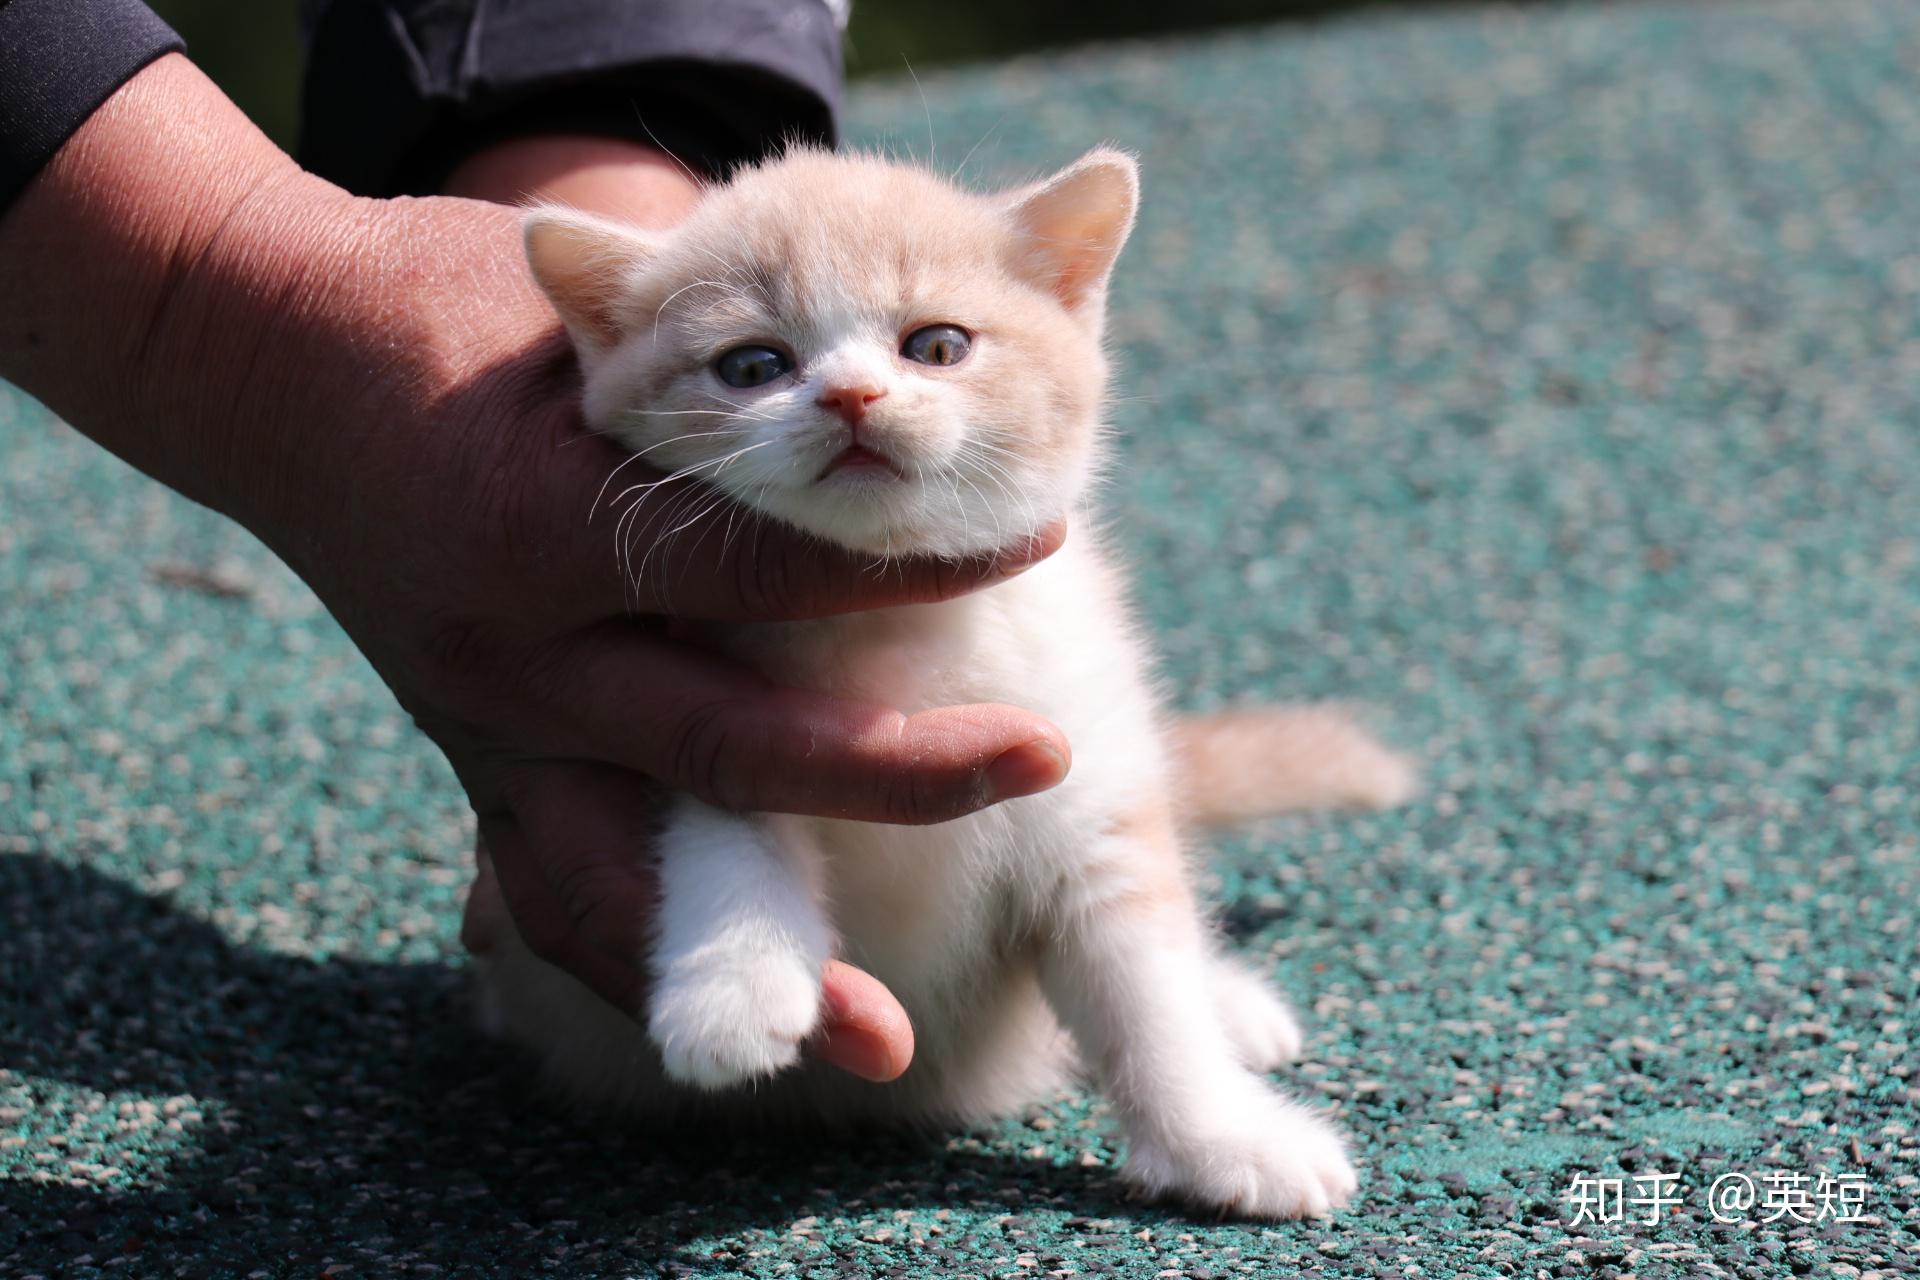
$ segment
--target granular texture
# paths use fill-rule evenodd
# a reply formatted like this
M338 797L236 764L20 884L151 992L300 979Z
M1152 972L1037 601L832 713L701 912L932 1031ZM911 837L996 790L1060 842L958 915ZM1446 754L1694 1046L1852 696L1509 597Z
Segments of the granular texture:
M1347 697L1426 762L1427 792L1403 813L1272 822L1215 849L1223 930L1302 1004L1311 1039L1287 1086L1336 1110L1356 1140L1363 1195L1334 1221L1262 1227L1133 1202L1115 1176L1117 1136L1102 1107L1076 1093L983 1132L843 1143L662 1147L566 1121L529 1095L519 1065L469 1031L456 929L472 831L453 777L305 589L244 533L143 480L12 392L0 392L0 1274L11 1276L1742 1276L1920 1274L1914 1041L1920 866L1920 10L1900 0L1757 5L1663 3L1398 15L1060 55L858 89L853 133L988 182L1034 176L1105 140L1139 151L1146 205L1114 291L1119 466L1107 502L1178 703ZM1601 1180L1673 1196L1655 1224L1573 1221ZM1716 1223L1707 1190L1731 1173L1778 1197ZM1821 1173L1864 1189L1856 1207L1813 1200Z

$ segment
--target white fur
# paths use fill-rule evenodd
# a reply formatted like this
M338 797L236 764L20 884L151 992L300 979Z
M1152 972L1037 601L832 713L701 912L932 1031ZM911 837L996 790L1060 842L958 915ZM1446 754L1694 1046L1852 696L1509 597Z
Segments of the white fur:
M977 197L873 159L804 155L749 175L715 195L677 239L630 239L567 215L535 214L528 233L535 269L578 335L608 323L606 289L583 301L569 293L570 263L609 263L634 292L610 346L582 337L589 419L748 503L852 547L955 551L989 547L1065 513L1074 532L1064 549L1026 574L957 601L800 623L707 628L702 638L781 682L914 710L983 701L1022 705L1062 726L1075 748L1072 773L1060 787L933 827L892 827L826 819L728 814L681 800L660 841L663 898L646 1027L622 1017L529 953L512 933L480 961L490 1009L572 1095L648 1122L695 1118L751 1123L877 1118L934 1123L988 1119L1059 1089L1077 1053L1111 1101L1129 1139L1126 1175L1145 1190L1261 1217L1321 1215L1346 1202L1358 1184L1335 1131L1317 1111L1285 1099L1257 1074L1298 1055L1301 1032L1283 1003L1250 971L1221 957L1194 901L1171 818L1176 777L1139 634L1084 497L1098 458L1097 408L1105 373L1098 346L1106 273L1133 216L1133 164L1102 151L1045 183L1000 197ZM876 975L900 998L916 1026L916 1062L897 1083L874 1086L796 1056L818 1013L820 967L831 951ZM902 482L814 477L844 440L831 416L812 408L813 387L852 366L887 389L881 439L910 465ZM739 393L717 387L703 362L732 335L762 336L770 327L804 358L790 385ZM728 255L777 234L789 259L814 264L804 303L769 319ZM929 374L897 356L898 330L955 313L982 334L977 367ZM710 439L674 439L682 412L698 424L703 396L723 404ZM929 249L892 244L889 228L932 222L944 233ZM689 280L713 282L722 295L681 317ZM1079 415L1047 439L1034 413ZM544 259L556 225L570 238L562 263ZM963 265L936 260L957 242ZM982 440L1006 452L969 453Z
M819 900L817 859L802 856L799 841L783 843L766 823L684 799L678 804L659 854L661 898L673 908L662 914L652 958L653 986L648 1006L648 1028L671 1081L714 1090L747 1082L794 1064L801 1041L818 1022L822 969L830 954L832 937Z

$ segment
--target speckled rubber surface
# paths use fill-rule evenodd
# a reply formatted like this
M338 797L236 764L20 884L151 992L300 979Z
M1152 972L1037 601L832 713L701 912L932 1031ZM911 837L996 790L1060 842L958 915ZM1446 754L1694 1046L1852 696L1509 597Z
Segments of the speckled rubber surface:
M1108 138L1141 152L1148 199L1116 292L1125 462L1110 495L1178 697L1193 706L1244 696L1357 698L1430 763L1428 796L1401 815L1275 823L1218 848L1225 927L1309 1012L1311 1043L1286 1083L1336 1110L1357 1139L1364 1194L1331 1224L1227 1224L1129 1201L1113 1175L1117 1140L1098 1107L1071 1096L986 1133L840 1146L660 1149L558 1120L522 1097L517 1070L466 1029L455 927L470 831L453 780L306 592L244 535L139 479L14 395L0 393L0 1275L1181 1276L1913 1275L1920 1272L1915 1049L1920 834L1920 8L1813 0L1793 5L1655 5L1368 19L922 77L940 164L1022 177ZM1679 1173L1678 1200L1653 1226L1575 1221L1580 1176L1621 1179L1629 1215L1656 1172ZM907 82L856 93L857 131L925 152L921 95ZM1762 1203L1715 1223L1707 1189L1723 1173L1753 1176ZM1816 1199L1822 1172L1865 1197Z

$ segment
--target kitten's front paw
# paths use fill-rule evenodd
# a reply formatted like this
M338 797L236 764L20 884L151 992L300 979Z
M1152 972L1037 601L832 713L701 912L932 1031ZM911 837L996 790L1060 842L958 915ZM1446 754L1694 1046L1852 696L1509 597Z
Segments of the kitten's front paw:
M822 975L818 964L798 952L771 950L700 953L674 963L657 981L649 1005L649 1031L671 1080L714 1091L773 1074L797 1062L800 1045L819 1021Z
M1296 1060L1302 1052L1303 1038L1300 1026L1289 1007L1259 976L1235 963L1223 960L1216 962L1212 980L1214 1003L1239 1059L1255 1072L1268 1072Z
M1216 1121L1199 1125L1170 1142L1159 1138L1134 1141L1124 1167L1124 1176L1151 1195L1178 1198L1228 1214L1274 1220L1325 1216L1348 1203L1359 1183L1336 1129L1313 1113L1265 1093L1250 1106L1222 1107Z

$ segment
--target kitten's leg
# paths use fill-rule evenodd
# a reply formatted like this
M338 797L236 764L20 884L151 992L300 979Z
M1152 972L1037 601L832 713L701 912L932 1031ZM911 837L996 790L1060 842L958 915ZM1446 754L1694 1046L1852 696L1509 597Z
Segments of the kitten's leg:
M681 802L660 841L661 906L652 964L654 984L648 1005L648 1028L671 1079L716 1090L775 1073L797 1061L800 1042L815 1028L820 1008L822 971L833 942L817 889L817 864L802 841L777 838L775 821L727 813L690 800Z
M1255 1071L1268 1072L1297 1060L1304 1042L1300 1024L1284 1000L1256 972L1234 960L1217 956L1212 959L1211 989L1215 1007L1240 1060Z
M1124 1173L1150 1193L1175 1195L1227 1212L1278 1218L1324 1215L1349 1200L1358 1183L1336 1130L1314 1110L1280 1096L1240 1061L1215 1001L1194 997L1210 988L1217 972L1203 924L1186 885L1170 820L1158 812L1103 836L1086 870L1065 888L1053 932L1042 949L1041 974L1050 1000L1099 1077L1126 1130L1130 1145Z

